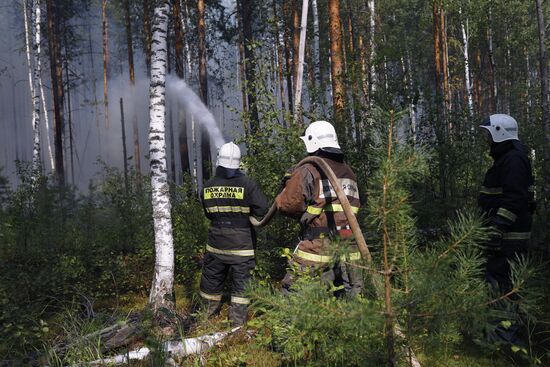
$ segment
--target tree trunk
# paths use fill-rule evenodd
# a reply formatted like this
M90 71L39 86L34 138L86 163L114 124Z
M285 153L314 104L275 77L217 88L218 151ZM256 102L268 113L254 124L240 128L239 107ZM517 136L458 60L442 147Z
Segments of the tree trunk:
M291 24L289 20L292 14L292 9L291 2L294 0L283 0L283 14L282 16L284 24L284 38L283 36L284 47L286 76L287 88L287 96L289 108L290 111L294 111L293 96L293 87L292 77L293 71L291 61L290 37L291 31Z
M172 7L172 11L174 26L175 66L175 71L177 76L182 79L184 78L184 65L183 52L184 46L183 37L184 37L183 33L182 18L181 14L182 12L179 0L174 0Z
M244 59L246 83L246 92L247 102L250 120L250 134L255 135L259 128L259 113L257 103L257 93L255 85L256 81L256 61L253 47L254 43L254 39L252 27L253 18L254 0L237 0L238 11L240 14L240 18L242 21L242 33L244 45Z
M65 47L65 67L66 85L67 107L67 119L69 131L69 148L71 171L71 183L75 186L74 171L74 143L72 114L71 95L70 89L71 85L68 62L69 62L67 51L67 47ZM66 46L67 44L66 23L64 26L64 40Z
M97 97L97 82L94 63L94 54L92 44L92 37L91 35L92 31L90 26L88 35L88 39L90 60L92 79L92 87L93 99L94 113L97 132L98 142L98 156L101 156L101 134L99 124L99 107L98 109L99 103Z
M102 32L103 54L103 75L104 89L104 107L105 125L107 129L109 127L108 106L108 79L109 75L108 70L109 59L108 40L108 21L107 14L106 10L107 0L102 0Z
M205 19L205 0L197 0L198 18L198 29L199 51L199 92L201 99L205 105L208 105L207 64L206 42L206 38L205 34L206 30ZM205 128L201 125L201 140L202 172L202 180L206 180L210 178L211 163L211 159L209 135Z
M541 95L542 121L541 119L545 142L543 151L544 157L543 180L544 184L543 195L546 200L550 195L550 113L549 96L548 73L548 62L546 50L546 36L545 32L546 26L544 18L543 7L542 0L536 0L536 6L538 25L539 47L539 63L540 67ZM550 210L546 207L547 217Z
M473 98L470 69L469 52L469 33L468 20L467 16L463 16L462 9L460 6L459 10L459 14L461 19L460 23L463 42L464 73L465 91L466 89L468 111L471 119L473 119L474 115L473 102ZM473 130L473 124L471 128Z
M302 103L301 101L302 89L304 62L305 42L306 38L307 26L308 6L309 8L308 0L303 0L302 6L302 10L300 30L299 46L298 55L298 61L295 86L296 84L295 95L295 100L294 107L295 105L294 116L294 124L298 126L302 124L303 117L302 116Z
M493 27L492 10L489 6L488 15L488 27L487 32L488 44L488 48L490 64L489 80L490 82L490 99L491 113L496 113L498 104L498 93L496 71L496 63L494 55L493 38Z
M127 158L126 139L125 125L124 112L123 99L121 96L120 101L120 109L121 125L123 156L124 181L126 195L127 194L129 193L128 172Z
M147 70L150 71L151 63L151 54L152 40L151 17L151 2L156 0L143 0L143 11L144 33L144 38L145 58Z
M155 239L155 268L151 290L149 298L149 303L156 316L162 315L161 309L174 310L175 304L173 288L174 276L174 256L171 215L171 204L170 200L166 164L165 119L165 97L167 34L169 7L168 0L155 0L153 23L153 32L151 60L150 105L150 120L149 145L151 176L152 202Z
M188 152L191 146L191 151L194 152L192 162L188 160L188 156L181 156L182 164L182 171L185 166L183 161L186 160L189 165L189 171L194 182L193 187L198 188L197 152L196 144L195 121L192 115L191 120L190 132L192 132L188 138L186 128L185 135L180 135L180 147L184 146ZM186 57L187 71L187 81L190 82L192 77L192 72L191 53L189 45L188 29L189 13L188 5L187 1L183 0L185 6L182 8L184 16L182 19L182 29L184 37L184 44ZM181 133L184 134L183 128Z
M130 13L129 0L123 0L124 12L125 20L126 38L128 59L129 75L130 80L134 85L135 75L134 69L133 50L132 34L131 23L131 18Z
M312 60L314 67L314 73L315 87L319 88L321 83L320 82L321 77L320 68L320 39L319 35L320 33L319 26L319 22L318 7L317 0L312 0L312 5L313 27L313 35Z
M369 16L369 48L370 50L369 55L369 59L370 73L369 71L370 89L369 94L371 101L371 106L373 102L372 96L373 97L377 87L378 80L376 72L375 64L376 48L375 38L376 26L376 15L375 0L368 0Z
M293 66L292 75L294 85L297 81L298 65L299 60L298 60L300 37L299 31L300 25L300 17L298 7L298 0L291 0L292 4L292 18L293 50L292 54Z
M448 45L447 38L446 19L446 15L442 5L440 5L440 29L441 51L442 58L441 63L442 70L441 71L443 79L443 85L444 111L444 117L448 126L448 131L450 134L452 127L452 121L448 118L451 108L451 103L449 78L448 57Z
M336 125L336 129L339 135L345 132L344 119L344 109L345 87L343 79L343 72L342 33L340 15L340 0L329 0L328 4L329 14L329 30L330 40L331 68L333 99L334 121Z
M284 88L283 63L283 49L281 45L281 39L283 36L280 31L279 23L279 19L277 11L277 1L273 0L272 7L273 5L274 27L274 31L276 39L277 68L279 89L281 104L283 115L283 123L284 121L284 112L286 111L285 102Z
M27 4L27 0L23 0L26 51L28 67L29 84L33 109L32 118L33 143L32 166L32 176L33 184L36 183L41 173L40 146L40 83L40 65L39 61L40 53L40 17L40 0L33 0L31 10L32 37L29 32ZM31 64L31 47L33 56L33 64Z
M184 58L184 22L182 9L180 0L174 0L172 7L172 12L174 24L175 65L176 74L180 79L184 78L185 65ZM179 137L180 144L179 151L182 168L182 173L190 173L190 168L188 155L187 134L187 124L185 118L181 118L183 115L181 108L177 107L176 113L177 123L179 120L181 125ZM171 140L172 149L174 149L173 137L174 129L172 120L170 120ZM174 165L173 179L176 180L175 166ZM171 164L175 165L175 160L172 160ZM173 150L171 154L175 156L175 152ZM185 142L182 146L181 142Z
M442 62L441 58L442 48L442 42L441 31L442 27L441 22L442 17L441 16L442 11L441 7L440 0L433 0L433 21L434 59L435 81L435 107L435 130L438 142L439 166L439 172L440 194L442 198L446 198L446 183L445 176L446 172L445 167L446 162L445 155L446 133L445 134L446 126L444 116L444 107L441 102L444 102L444 98L442 94Z
M63 153L63 130L64 126L63 105L63 83L61 59L60 47L58 37L60 33L58 28L57 7L55 0L47 0L47 15L48 41L50 61L50 70L52 85L52 90L54 106L54 129L55 137L54 141L55 149L55 169L58 185L65 186L65 177Z
M133 54L132 29L131 28L131 17L129 4L129 0L124 0L125 22L126 33L127 49L129 73L129 78L133 94L135 87L135 76ZM134 150L134 162L136 173L136 182L139 190L141 187L141 160L138 119L134 108L131 113L133 130Z

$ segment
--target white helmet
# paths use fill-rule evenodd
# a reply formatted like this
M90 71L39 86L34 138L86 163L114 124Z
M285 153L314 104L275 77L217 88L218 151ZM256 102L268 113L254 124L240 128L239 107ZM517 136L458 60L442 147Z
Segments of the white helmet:
M220 148L218 152L217 161L216 165L219 166L231 169L238 169L240 165L241 154L239 146L238 146L232 142L228 142L230 143L223 144Z
M493 114L484 120L480 127L488 130L491 135L493 142L497 143L509 140L518 140L518 125L516 120L512 117L506 114Z
M340 145L339 145L335 129L334 129L333 125L326 121L315 121L309 125L305 131L304 136L300 137L304 142L308 153L315 153L318 149L329 148L334 148L340 151Z

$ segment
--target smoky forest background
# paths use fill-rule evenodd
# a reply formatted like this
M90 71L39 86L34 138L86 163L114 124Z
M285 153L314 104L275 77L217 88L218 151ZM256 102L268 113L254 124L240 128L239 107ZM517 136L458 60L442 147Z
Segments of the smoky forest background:
M550 230L550 114L546 34L550 17L550 2L540 0L0 0L0 366L54 366L115 365L104 359L146 347L151 353L144 359L123 364L141 366L550 366L550 272L548 268ZM258 230L257 264L249 293L252 299L247 333L229 333L226 308L218 318L208 319L199 306L198 285L208 226L198 195L205 181L213 175L217 149L225 142L234 141L243 149L243 170L258 182L271 202L278 194L285 171L307 155L300 134L315 119L334 123L347 161L357 174L362 204L357 216L373 259L362 267L367 285L364 295L350 301L333 296L339 285L328 288L315 279L301 278L293 295L282 298L279 285L298 236L298 223L277 215L269 225ZM528 146L536 181L537 204L529 256L512 263L513 290L506 296L495 295L484 280L484 241L490 235L475 205L485 171L490 167L489 149L477 125L492 113L509 113L518 121L521 141ZM504 328L521 315L525 345L504 346L484 338L498 307ZM224 338L199 354L171 355L167 341L183 341L207 335ZM130 329L122 343L110 345L106 333ZM386 277L384 299L376 285L379 277Z

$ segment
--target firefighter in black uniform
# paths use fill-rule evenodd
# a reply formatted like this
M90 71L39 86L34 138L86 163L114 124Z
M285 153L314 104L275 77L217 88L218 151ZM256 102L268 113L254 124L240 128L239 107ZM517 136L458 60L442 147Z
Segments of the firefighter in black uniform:
M480 127L487 130L487 139L491 143L490 154L494 161L493 165L486 173L478 199L478 204L487 217L493 231L490 239L486 244L487 251L486 274L487 280L498 293L505 294L512 289L509 261L527 252L531 235L532 217L535 208L534 183L531 166L526 147L518 141L518 126L516 120L509 115L501 114L494 114L487 118ZM497 330L499 340L513 343L518 326L517 325L506 330Z
M206 183L200 195L207 218L211 220L200 285L200 294L208 303L208 312L210 316L217 314L221 308L221 302L224 283L227 276L231 275L231 304L229 310L229 319L232 326L245 325L249 300L244 295L245 289L250 277L250 272L255 266L255 257L256 237L255 232L249 221L249 215L260 216L265 215L268 209L267 199L256 182L251 179L239 170L241 154L238 146L231 142L222 146L218 153L218 159L215 176Z

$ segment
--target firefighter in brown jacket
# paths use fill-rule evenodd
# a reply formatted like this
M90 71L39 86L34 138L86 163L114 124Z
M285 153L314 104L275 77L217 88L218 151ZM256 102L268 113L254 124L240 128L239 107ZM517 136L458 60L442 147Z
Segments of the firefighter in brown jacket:
M352 264L360 260L360 254L352 236L352 232L341 204L327 177L319 168L312 164L305 164L290 171L285 177L284 188L275 200L278 211L301 222L300 241L292 256L291 265L298 268L298 272L311 272L320 274L322 281L337 286L343 285L346 296L352 297L360 293L364 287L361 271ZM302 139L309 154L323 159L333 170L352 207L354 214L358 212L360 204L356 175L344 161L334 127L327 121L315 121L308 126ZM283 291L287 294L295 278L297 272L290 270L283 280Z

